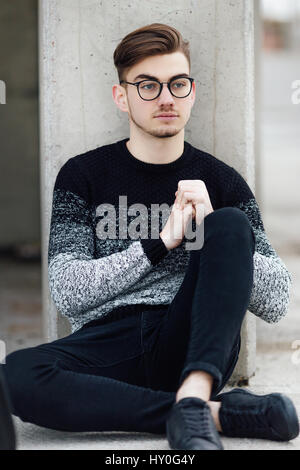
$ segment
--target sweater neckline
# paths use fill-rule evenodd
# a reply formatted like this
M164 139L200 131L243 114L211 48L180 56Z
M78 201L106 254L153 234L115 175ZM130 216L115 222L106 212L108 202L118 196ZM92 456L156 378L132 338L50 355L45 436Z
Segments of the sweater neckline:
M175 161L161 164L145 162L134 157L127 147L126 143L130 140L126 138L115 143L116 148L121 158L122 158L132 166L143 171L148 172L169 172L183 167L188 164L191 159L193 151L193 147L188 142L184 141L184 149L182 154Z

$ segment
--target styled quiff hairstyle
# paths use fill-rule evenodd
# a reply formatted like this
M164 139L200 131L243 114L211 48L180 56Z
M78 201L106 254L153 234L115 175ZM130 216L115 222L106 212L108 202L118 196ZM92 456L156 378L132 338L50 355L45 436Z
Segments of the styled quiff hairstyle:
M114 63L118 73L119 81L126 80L126 76L129 69L139 62L150 56L168 54L176 52L182 52L186 57L191 69L189 42L183 39L179 31L169 25L157 23L154 23L140 28L126 35L118 45L114 52Z

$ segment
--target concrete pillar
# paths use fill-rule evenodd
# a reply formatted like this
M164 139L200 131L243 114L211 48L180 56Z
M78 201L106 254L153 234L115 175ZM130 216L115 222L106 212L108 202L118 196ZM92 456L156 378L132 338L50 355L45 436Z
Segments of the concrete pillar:
M112 98L112 85L119 82L113 64L113 51L124 35L143 25L158 22L175 25L190 42L192 65L191 76L196 79L197 99L184 136L191 144L214 155L237 169L254 191L254 91L253 0L214 0L204 0L197 2L190 0L143 1L133 0L112 2L108 0L97 2L90 0L39 0L40 76L41 185L43 228L43 289L45 332L49 340L68 334L69 330L57 312L49 296L47 270L47 249L51 211L53 184L60 166L70 157L99 146L114 142L130 135L127 116L116 108ZM246 378L252 375L255 369L255 317L248 311L243 326L243 345L235 376Z
M261 61L263 37L263 25L261 9L261 0L254 0L254 37L255 61L254 63L255 67L254 86L255 92L254 96L255 104L255 166L255 195L261 211L263 214L263 200L261 178L263 166L262 164L261 145L261 68Z

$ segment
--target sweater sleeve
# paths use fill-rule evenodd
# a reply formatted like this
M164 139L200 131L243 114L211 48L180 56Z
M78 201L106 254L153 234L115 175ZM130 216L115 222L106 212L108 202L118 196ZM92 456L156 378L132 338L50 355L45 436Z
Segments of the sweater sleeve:
M50 294L58 310L66 317L77 315L94 308L113 298L133 285L144 276L169 252L161 239L153 240L137 240L132 242L127 249L117 252L105 257L96 258L95 249L95 215L89 200L89 185L83 174L72 157L63 165L58 174L54 185L48 251L48 273Z
M229 197L227 205L234 206L245 212L253 229L255 236L255 251L253 259L254 265L253 282L253 286L250 300L248 310L268 323L277 323L281 318L285 316L288 310L290 298L290 292L292 281L291 275L287 268L271 244L266 234L259 207L255 198L249 186L242 176L232 167L233 175L229 192Z

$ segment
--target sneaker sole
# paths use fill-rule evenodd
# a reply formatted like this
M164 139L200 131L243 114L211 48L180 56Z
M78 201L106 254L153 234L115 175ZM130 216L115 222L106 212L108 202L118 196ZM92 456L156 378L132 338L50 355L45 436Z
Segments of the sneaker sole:
M172 450L186 450L188 449L184 448L175 446L170 436L170 433L167 425L167 438L169 445ZM217 449L212 449L213 451L217 450L221 450L224 451L223 445L221 448ZM197 448L195 449L191 448L189 450L200 450Z

